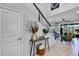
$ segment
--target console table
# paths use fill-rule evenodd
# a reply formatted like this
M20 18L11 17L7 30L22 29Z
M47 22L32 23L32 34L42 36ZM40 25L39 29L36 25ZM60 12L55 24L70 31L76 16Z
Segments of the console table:
M45 44L44 45L46 50L46 45L48 45L48 49L50 50L49 45L49 40L48 42L49 37L44 38L46 37L42 36L41 36L36 40L31 40L33 39L30 40L31 44L30 55L31 57L32 53L32 49L33 51L33 57L35 54L36 43L35 45L36 42L45 41Z

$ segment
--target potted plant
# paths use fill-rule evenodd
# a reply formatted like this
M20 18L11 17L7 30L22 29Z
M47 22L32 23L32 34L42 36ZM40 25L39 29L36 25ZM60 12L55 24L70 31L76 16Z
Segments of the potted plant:
M49 31L49 29L48 28L44 28L43 31L43 32L46 36Z

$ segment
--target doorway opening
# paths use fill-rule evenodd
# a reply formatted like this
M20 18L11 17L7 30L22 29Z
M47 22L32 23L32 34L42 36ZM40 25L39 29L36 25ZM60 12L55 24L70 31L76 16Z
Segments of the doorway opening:
M69 24L61 24L60 27L61 41L65 40L63 41L72 41L72 38L79 38L79 23L71 23Z

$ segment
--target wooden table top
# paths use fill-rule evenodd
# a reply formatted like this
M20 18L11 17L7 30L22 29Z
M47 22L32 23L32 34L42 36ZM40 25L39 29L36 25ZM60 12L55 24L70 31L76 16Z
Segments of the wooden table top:
M47 39L49 39L49 37L44 38L46 37L43 36L41 36L35 40L31 39L30 41L36 42L41 41Z

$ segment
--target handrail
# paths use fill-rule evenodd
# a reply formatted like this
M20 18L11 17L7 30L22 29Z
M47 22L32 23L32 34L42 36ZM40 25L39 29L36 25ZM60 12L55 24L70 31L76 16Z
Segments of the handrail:
M35 3L33 3L33 4L39 12L43 17L50 27L51 27L51 25L47 20L40 10L39 9Z

